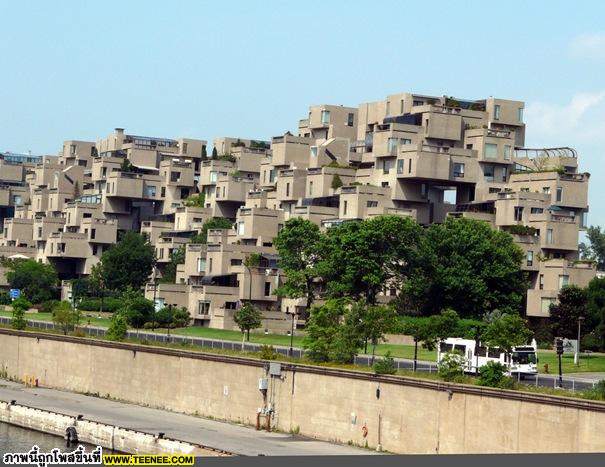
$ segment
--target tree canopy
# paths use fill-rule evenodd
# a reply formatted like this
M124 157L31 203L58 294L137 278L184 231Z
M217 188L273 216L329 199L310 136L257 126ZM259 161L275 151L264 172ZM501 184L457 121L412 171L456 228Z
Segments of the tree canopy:
M191 243L197 243L206 244L207 240L208 230L213 229L231 229L233 224L233 223L230 219L221 217L214 217L210 219L203 223L201 233L193 236L191 239Z
M245 303L242 307L235 312L233 318L235 322L239 327L242 333L246 333L247 340L249 341L251 329L261 328L263 316L261 312L253 305L249 303Z
M587 295L584 289L575 285L569 285L562 288L559 293L557 303L550 304L550 319L554 336L573 339L577 337L578 317L586 317L587 309Z
M519 313L528 284L525 274L521 269L523 252L513 241L512 237L505 232L492 229L488 223L464 218L449 218L442 224L433 224L426 231L421 246L423 260L419 264L413 279L405 283L403 291L423 314L434 314L448 308L453 308L463 317L479 317L489 310L498 309L504 312Z
M105 287L110 290L123 291L130 287L138 290L145 284L151 274L156 261L154 249L145 236L128 230L117 243L104 252L101 257L100 266L100 274Z
M498 347L504 351L507 355L511 353L513 347L527 344L533 333L527 328L527 321L517 314L511 314L505 313L499 318L492 321L485 329L481 337L482 343L490 347Z
M10 263L10 269L6 274L7 280L12 288L20 289L25 298L35 304L39 304L52 298L53 290L56 286L58 281L57 273L52 265L38 262L32 259L14 261Z
M583 258L593 260L597 262L597 268L601 270L605 269L605 229L602 230L600 226L589 226L586 232L588 241L588 244L582 243L579 246Z

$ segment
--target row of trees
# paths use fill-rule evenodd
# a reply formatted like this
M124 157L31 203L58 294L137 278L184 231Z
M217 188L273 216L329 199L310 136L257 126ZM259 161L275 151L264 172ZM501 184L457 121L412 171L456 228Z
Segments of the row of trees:
M370 305L376 304L379 294L394 291L398 292L396 306L400 314L432 315L449 308L455 308L461 317L481 317L487 312L495 309L509 313L518 313L521 309L524 294L528 285L526 276L521 270L523 253L507 233L493 229L486 223L463 218L459 219L449 218L442 224L435 224L425 229L411 219L394 216L381 216L369 220L348 222L322 233L316 224L300 218L289 219L276 238L275 243L286 278L285 284L278 290L279 294L293 298L305 298L308 310L317 297L363 299Z

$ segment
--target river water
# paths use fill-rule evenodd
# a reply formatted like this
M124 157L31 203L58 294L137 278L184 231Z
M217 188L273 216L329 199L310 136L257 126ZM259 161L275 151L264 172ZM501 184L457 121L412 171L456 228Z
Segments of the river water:
M0 422L0 454L11 452L29 452L35 444L39 447L40 452L50 452L51 449L58 448L63 452L69 452L74 450L76 446L67 448L65 440L60 437L47 434L6 424ZM91 446L84 443L79 443L86 448L86 452L93 450L96 446ZM0 464L3 462L0 457ZM109 453L109 450L103 452Z

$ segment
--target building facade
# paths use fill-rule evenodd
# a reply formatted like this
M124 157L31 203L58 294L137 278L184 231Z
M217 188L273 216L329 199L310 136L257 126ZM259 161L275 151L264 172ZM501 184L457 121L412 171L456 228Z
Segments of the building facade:
M302 216L325 229L341 223L386 214L411 217L423 225L442 222L448 217L467 217L484 221L510 234L525 253L523 267L532 283L527 296L527 316L545 317L560 288L567 284L586 285L596 274L593 264L578 260L578 235L586 227L588 174L580 172L576 152L571 148L525 149L524 102L499 99L465 100L448 97L401 93L355 107L327 105L312 106L294 134L290 132L267 141L225 137L213 140L214 155L208 155L206 140L153 138L131 135L120 129L95 142L66 140L58 156L0 155L0 212L3 222L0 250L1 256L23 255L54 264L63 280L88 275L104 251L116 242L120 231L133 230L145 233L155 248L158 265L144 293L158 305L186 306L196 324L224 328L234 328L233 313L243 302L251 301L265 312L266 329L289 329L292 319L303 309L304 300L280 299L273 292L283 281L273 240L287 219ZM212 217L228 218L232 228L209 230L206 245L190 241ZM185 262L178 265L175 283L157 283L176 249L184 251ZM254 266L246 266L253 255L257 260Z

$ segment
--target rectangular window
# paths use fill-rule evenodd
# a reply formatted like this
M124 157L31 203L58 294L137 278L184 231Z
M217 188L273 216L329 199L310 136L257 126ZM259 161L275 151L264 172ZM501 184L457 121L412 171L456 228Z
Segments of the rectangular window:
M511 145L504 145L504 158L505 160L509 160L511 159L512 149Z
M400 102L400 114L404 114L404 99L401 99Z
M90 233L90 237L91 239L95 239L96 237L96 229L92 228L94 229L91 229Z
M318 154L318 150L317 146L312 146L310 147L311 157L316 158Z
M413 100L413 106L420 106L424 105L424 101L420 100Z
M209 314L210 305L210 301L204 300L199 300L198 303L198 315L205 316Z
M518 108L517 115L519 124L523 122L523 108Z
M230 265L233 266L238 266L243 264L243 263L242 259L231 259L230 261Z
M500 120L501 110L501 106L499 105L495 105L494 119L496 120Z
M398 174L402 174L404 170L404 162L406 162L402 159L398 159L400 160L397 160L397 172Z
M346 199L343 203L343 215L346 215L347 213L348 200L347 202Z
M238 235L244 235L245 229L245 223L243 222L239 222L238 225Z
M271 282L265 282L264 291L264 295L266 296L270 296L271 294Z
M559 290L563 288L564 287L569 285L569 276L567 275L559 275Z
M201 257L197 259L197 272L200 273L205 272L206 266L206 258L201 258Z
M290 183L286 183L286 197L289 197L290 193Z
M412 140L407 138L400 138L399 141L400 145L407 145L412 143Z
M507 181L508 171L508 167L503 167L502 170L502 182L506 182Z
M543 208L532 207L530 213L533 214L539 214L543 213Z
M548 244L552 244L553 242L553 229L547 229L547 233L546 242Z
M210 273L212 272L213 260L212 258L209 258L208 265L208 272Z
M387 151L388 153L392 153L396 150L398 138L388 138L387 145Z
M551 193L551 189L550 186L546 186L544 187L543 188L543 194L549 194Z
M330 122L330 111L326 110L322 110L321 113L321 123L324 125L328 125Z
M562 196L563 188L561 187L557 187L556 196L556 200L557 202L561 202L562 200Z
M271 169L269 173L269 183L274 183L276 176L275 178L276 173L276 169Z
M389 174L391 166L391 161L386 159L384 159L383 162L383 174Z
M491 165L485 165L484 168L484 177L485 181L492 182L494 181L494 167Z
M151 185L145 185L144 193L145 197L151 198L155 198L156 194L156 187Z
M312 196L313 194L313 183L311 180L309 183L309 195Z
M95 245L97 244L93 245L92 249L92 253L95 257L97 254L97 245Z
M454 163L453 166L453 176L463 178L464 176L465 164L463 163Z
M541 301L541 313L545 315L549 315L550 313L550 305L555 302L555 298L542 298Z
M531 267L532 265L533 267L533 251L527 251L527 266Z
M38 227L38 237L41 238L42 236L42 227Z
M485 144L484 155L485 159L496 159L497 157L497 148L498 150L497 144L487 143Z
M347 122L347 126L348 126L352 127L354 124L354 113L348 113Z
M539 277L539 289L542 290L544 289L544 274L540 274Z
M378 207L378 202L373 200L368 200L366 204L366 205L368 208L373 207Z
M211 183L215 183L217 180L217 171L211 171L210 174L210 181Z
M421 183L421 196L422 198L426 198L427 196L427 186L424 182L422 185Z
M516 206L518 207L514 207L514 220L518 222L523 220L523 212L524 208L522 207Z
M408 164L408 173L411 173L412 171L412 160L410 157Z

